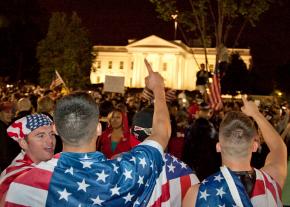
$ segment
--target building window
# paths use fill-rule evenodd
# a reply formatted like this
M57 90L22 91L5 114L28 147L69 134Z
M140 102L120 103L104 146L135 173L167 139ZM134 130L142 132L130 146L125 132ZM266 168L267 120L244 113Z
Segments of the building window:
M133 70L134 66L134 62L132 60L131 62L131 70Z
M97 68L100 69L101 67L101 61L97 61Z
M108 69L112 69L112 61L109 61L108 64Z
M163 71L167 71L167 63L163 63L162 68Z
M119 69L124 69L124 62L122 61L120 61Z
M96 72L96 68L93 66L91 70L92 70L93 74L94 73Z
M97 81L95 82L99 83L100 82L100 78L101 77L97 76Z

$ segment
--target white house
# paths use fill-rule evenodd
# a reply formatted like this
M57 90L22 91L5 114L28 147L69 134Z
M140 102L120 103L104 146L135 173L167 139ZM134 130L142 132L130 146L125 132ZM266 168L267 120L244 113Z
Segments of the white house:
M90 78L92 84L103 83L106 75L113 76L125 77L125 87L144 87L144 79L148 74L144 62L144 58L147 58L154 70L162 74L165 80L166 87L183 90L194 90L195 88L196 74L201 63L205 63L204 48L190 48L179 40L173 41L166 40L154 35L152 35L143 39L135 41L129 40L129 44L126 46L93 46L93 53L95 57L93 61ZM207 48L209 69L212 71L215 65L216 49L214 48ZM234 49L234 51L239 52L247 67L249 67L251 57L249 49ZM228 53L232 53L233 49L228 49Z

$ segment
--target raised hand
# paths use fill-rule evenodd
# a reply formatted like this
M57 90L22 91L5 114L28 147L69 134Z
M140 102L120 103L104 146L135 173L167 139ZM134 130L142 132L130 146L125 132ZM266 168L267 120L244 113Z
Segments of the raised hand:
M242 100L244 105L245 106L241 107L242 112L246 114L247 116L251 116L252 117L258 113L259 113L259 110L256 104L252 101L248 101L246 96L242 96Z
M147 70L149 75L145 78L145 83L146 87L153 91L158 88L164 89L164 80L162 76L157 72L154 72L151 66L147 60L145 58L144 60L145 64L147 68Z

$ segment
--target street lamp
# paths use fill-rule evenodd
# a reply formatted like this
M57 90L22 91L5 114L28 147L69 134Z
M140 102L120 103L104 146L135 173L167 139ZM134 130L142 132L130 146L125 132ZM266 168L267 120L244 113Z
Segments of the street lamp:
M177 17L178 17L177 13L173 14L171 16L174 21L174 40L176 40L177 25Z

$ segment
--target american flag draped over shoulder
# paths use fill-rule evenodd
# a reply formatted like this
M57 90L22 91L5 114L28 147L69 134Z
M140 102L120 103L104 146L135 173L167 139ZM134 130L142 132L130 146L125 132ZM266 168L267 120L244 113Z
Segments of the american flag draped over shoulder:
M198 183L199 183L199 181L196 175L195 175L190 167L175 157L167 153L165 155L165 161L167 182L164 184L162 189L165 191L161 194L165 194L166 195L161 198L164 198L159 206L163 206L167 204L172 207L178 207L182 205L182 200L184 197L188 189L192 186ZM169 195L167 195L167 192L169 192Z
M26 155L24 151L21 151L19 154L5 170L1 173L0 180L0 201L2 197L4 193L5 194L8 189L11 182L13 182L14 179L20 175L28 171L35 166L35 165L31 159Z
M216 67L214 73L211 84L210 82L209 85L209 99L211 107L214 110L218 110L222 108L223 106L221 95L221 91L220 80L219 74L218 67Z
M229 170L231 176L237 189L239 196L244 207L282 207L281 196L281 190L277 183L267 174L259 170L255 169L256 175L256 182L250 199L245 189L239 178L234 173ZM199 191L197 196L196 205L197 207L201 206L218 207L240 207L241 205L239 205L235 202L225 178L220 171L204 180L199 187Z
M224 176L221 171L205 179L200 185L196 201L196 207L202 207L206 206L211 207L241 207L235 200L232 195L230 190L230 186L228 185ZM242 203L243 207L253 207L243 185L237 176L230 172L231 175L236 186L238 192L238 196L239 196Z
M16 179L11 185L6 198L6 206L19 206L24 204L28 206L100 206L147 206L148 201L152 199L158 200L159 196L158 193L152 193L155 188L159 189L156 192L161 192L161 185L167 177L162 172L164 165L161 146L152 141L146 141L129 152L123 154L115 160L107 160L102 153L97 152L93 153L61 153L59 157L47 162L43 162L24 175Z
M272 179L269 175L261 170L259 170L255 169L256 173L256 180L251 199L253 206L274 207L281 207L283 206L281 198L282 198L282 191L280 187L276 181Z

